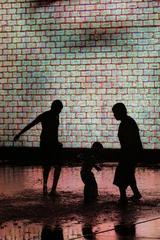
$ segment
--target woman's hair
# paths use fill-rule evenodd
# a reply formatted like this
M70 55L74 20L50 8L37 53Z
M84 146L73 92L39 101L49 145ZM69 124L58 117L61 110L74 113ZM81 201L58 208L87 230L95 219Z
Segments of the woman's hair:
M128 114L127 113L127 110L124 104L122 103L117 103L112 107L112 111L115 113L118 113L124 115Z

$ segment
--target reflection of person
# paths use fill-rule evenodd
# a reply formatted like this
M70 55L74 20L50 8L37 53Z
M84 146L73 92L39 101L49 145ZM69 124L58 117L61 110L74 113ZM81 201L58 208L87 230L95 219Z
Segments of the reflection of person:
M93 233L91 224L85 224L82 228L82 232L84 239L89 240L95 240L95 234Z
M47 225L45 225L42 230L41 235L41 240L64 240L63 233L63 228L62 230L61 226L57 225L53 228L51 226Z
M81 174L81 178L84 184L84 202L91 202L96 200L98 196L98 189L96 180L92 171L93 167L94 168L98 171L101 170L100 165L99 167L96 163L98 156L98 154L103 148L102 144L98 142L94 142L91 148L93 151L93 155L90 155L92 156L85 154L87 155L82 156L83 161L80 174Z
M132 190L134 195L131 198L132 201L138 200L142 197L137 187L135 176L135 170L138 158L140 157L142 150L142 145L139 133L139 130L137 125L134 119L127 115L127 110L124 104L122 103L118 103L113 106L112 110L116 119L121 121L120 126L119 124L118 137L120 142L121 148L121 156L117 167L115 173L114 181L113 183L119 187L120 195L120 203L127 203L126 190L127 187L130 186Z
M42 127L42 129L40 137L40 147L42 156L45 161L43 167L43 193L47 195L47 184L49 173L51 169L51 165L55 167L53 183L52 187L51 194L56 194L56 189L61 170L61 165L59 159L59 155L61 147L62 149L62 145L58 140L58 136L59 118L59 114L64 106L60 100L54 100L52 104L50 110L45 112L41 114L37 117L23 129L14 138L15 141L25 132L31 128L39 123L41 123Z
M114 226L117 238L115 239L120 240L125 239L134 240L136 237L136 230L137 212L137 208L131 208L128 212L128 208L121 208L119 212L118 211L117 219L118 221L115 226Z
M115 225L115 231L118 237L118 239L123 239L122 237L126 238L124 237L126 237L131 240L134 240L135 239L135 235L136 231L135 226L134 224L123 224L121 225Z

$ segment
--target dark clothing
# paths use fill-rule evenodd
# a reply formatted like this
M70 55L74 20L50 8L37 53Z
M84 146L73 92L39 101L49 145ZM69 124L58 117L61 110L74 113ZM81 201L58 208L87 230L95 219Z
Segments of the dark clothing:
M136 165L128 164L123 164L119 163L116 169L114 179L113 184L119 186L119 187L123 187L127 188L134 180L135 182L135 171Z
M135 170L138 160L141 156L142 150L142 145L137 124L136 123L131 117L127 116L126 117L126 118L121 121L119 128L118 135L121 147L121 154L120 156L118 165L116 169L113 184L114 184L120 187L126 187L133 183L135 180Z
M57 165L55 164L61 165L61 162L59 161L60 157L60 153L62 148L61 145L55 144L56 145L48 143L40 142L40 148L41 156L43 161L43 165L48 165L52 166Z
M138 152L142 150L142 145L139 133L139 130L137 125L134 119L133 120L130 116L126 116L126 118L120 123L118 132L118 136L120 143L123 155L124 154L126 154L132 156L131 154L137 155ZM133 161L137 159L133 158L132 158Z

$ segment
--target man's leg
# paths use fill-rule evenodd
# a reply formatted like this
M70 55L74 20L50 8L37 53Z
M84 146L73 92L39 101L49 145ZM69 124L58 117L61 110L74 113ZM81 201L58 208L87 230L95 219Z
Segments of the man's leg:
M53 180L53 184L51 190L51 192L50 193L54 195L55 193L56 195L56 190L57 186L61 171L61 165L55 165L54 174Z
M51 166L47 165L45 166L43 166L43 194L46 195L47 193L47 185L50 169L51 171Z

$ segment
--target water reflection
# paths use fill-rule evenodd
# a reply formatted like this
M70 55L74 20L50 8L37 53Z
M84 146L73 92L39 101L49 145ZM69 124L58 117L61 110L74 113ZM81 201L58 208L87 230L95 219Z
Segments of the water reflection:
M119 209L118 218L118 222L114 227L116 234L117 240L126 239L134 240L136 235L136 228L135 224L137 221L138 214L137 213L138 209L134 208L128 208L127 206L123 208L121 208Z
M89 223L85 223L82 228L82 232L84 239L89 240L95 240L96 239L95 234L92 230L92 225Z
M56 225L53 229L50 225L46 225L44 226L43 226L41 234L41 240L52 240L50 239L59 240L64 240L63 234L63 230L61 226L60 225Z
M119 240L123 240L121 239L126 240L124 239L134 240L136 235L136 229L134 224L128 224L124 225L116 225L115 227L115 231L117 235L117 238L115 239Z
M90 223L86 224L80 223L76 226L75 224L68 226L64 224L62 225L47 225L32 223L30 223L27 221L8 222L0 226L0 239L3 240L9 239L16 240L73 240L71 239L78 240L119 240L124 240L153 239L159 239L160 234L160 230L159 226L160 224L160 220L156 220L140 224L127 224L117 225L113 228L107 229L107 226L101 225L97 226L102 230L100 231L95 231L95 226L93 227ZM78 231L75 232L76 228Z
M41 184L42 180L41 172L41 168L25 167L0 167L0 194L7 195L5 196L9 196L19 193L17 192L25 191L25 189L28 189L33 188L34 190L39 188Z
M160 223L160 219L156 219L158 220L149 221L141 224L137 224L136 229L136 234L138 240L138 238L141 239L139 238L146 239L160 239L160 227L159 229Z
M153 211L158 214L158 208L151 208L157 206L152 203L155 201L159 202L160 196L160 188L159 184L160 176L160 171L157 169L137 168L137 179L144 198L141 205L130 205L126 208L117 208L116 204L118 197L117 189L112 185L115 167L106 167L100 172L95 172L95 176L99 187L100 199L97 205L84 208L81 202L83 198L83 184L80 178L80 167L70 168L64 168L61 176L57 190L62 194L62 198L55 203L48 199L40 203L40 205L33 205L33 199L37 204L42 193L42 172L41 167L0 167L0 199L1 203L0 212L0 223L3 216L6 212L2 211L5 205L6 201L10 201L9 212L14 207L14 214L22 211L25 204L28 200L28 205L26 205L24 218L21 217L19 221L14 221L11 214L10 221L3 222L0 226L0 240L12 239L13 240L39 240L52 239L65 240L76 239L84 240L88 239L99 240L106 240L134 239L147 236L151 238L160 236L160 229L159 231L160 220L153 221L142 224L137 224L140 220L148 217L147 213ZM21 200L20 210L17 206L17 202L22 195L24 196L24 202ZM52 184L52 175L50 175L50 184ZM149 205L145 205L147 201L151 201ZM73 209L74 216L70 215ZM58 207L63 209L57 211ZM27 212L31 213L33 216L27 214ZM44 209L45 204L49 205ZM44 212L47 208L48 213ZM28 191L27 198L25 197ZM44 217L43 216L47 217L47 221ZM44 210L41 211L42 206Z
M18 221L12 222L12 221L2 224L0 230L0 239L3 240L9 239L16 240L20 240L24 239L27 240L32 239L36 239L40 240L41 232L41 225L35 223L33 224L30 223L26 220L22 220L24 221Z

